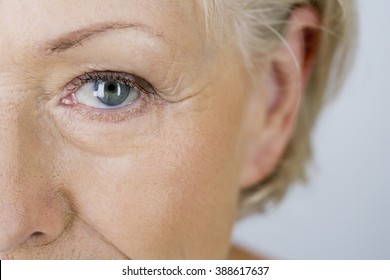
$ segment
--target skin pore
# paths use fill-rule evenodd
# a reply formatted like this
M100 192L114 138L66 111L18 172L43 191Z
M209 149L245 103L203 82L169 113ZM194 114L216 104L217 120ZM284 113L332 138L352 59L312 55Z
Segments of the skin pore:
M298 92L270 113L267 107L269 96L278 95L282 87L264 83L254 89L234 47L229 44L218 50L207 43L202 12L195 1L88 0L84 1L5 0L0 2L0 114L1 168L0 225L0 259L226 259L230 246L230 231L235 220L239 189L263 178L280 156L291 133L294 121L294 105L300 97ZM79 103L78 90L87 83L114 79L119 82L131 80L138 91L136 100L120 108L95 108ZM259 80L281 82L273 78L272 63L268 63ZM277 55L287 71L293 69L294 62L285 58L288 52L283 50ZM254 117L257 122L256 130L250 128ZM301 45L297 43L296 48L299 62ZM91 89L88 101L95 98Z

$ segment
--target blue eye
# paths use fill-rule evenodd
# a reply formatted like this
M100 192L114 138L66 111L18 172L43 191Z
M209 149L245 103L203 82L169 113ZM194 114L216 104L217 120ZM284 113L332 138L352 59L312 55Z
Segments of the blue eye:
M115 81L105 80L98 80L86 83L78 89L75 93L75 97L78 103L83 104L90 107L102 109L109 109L120 108L125 106L133 102L138 99L140 95L139 91L128 85L124 83Z

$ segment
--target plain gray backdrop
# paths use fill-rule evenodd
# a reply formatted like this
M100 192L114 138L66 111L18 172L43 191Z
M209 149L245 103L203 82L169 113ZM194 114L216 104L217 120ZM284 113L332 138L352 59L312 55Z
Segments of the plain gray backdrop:
M359 30L356 59L349 77L338 98L326 107L321 116L313 134L314 159L309 168L310 181L307 185L295 184L280 205L271 208L265 213L248 218L238 223L233 234L233 241L246 249L280 259L390 259L390 166L389 162L390 148L390 1L386 0L358 0Z

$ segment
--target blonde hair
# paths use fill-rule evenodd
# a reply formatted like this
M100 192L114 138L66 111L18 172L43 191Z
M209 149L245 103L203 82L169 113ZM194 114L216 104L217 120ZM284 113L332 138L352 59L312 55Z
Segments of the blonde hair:
M291 140L281 160L271 176L264 181L253 187L242 192L240 199L240 215L260 209L264 206L264 202L269 200L278 201L283 197L289 185L296 180L306 181L305 164L311 156L310 134L318 114L325 101L337 91L345 75L347 66L353 52L355 17L353 4L352 0L200 0L205 13L207 34L214 43L221 44L229 40L234 40L248 69L255 69L258 59L265 55L278 44L283 43L283 33L292 10L298 6L310 6L316 9L320 15L321 20L319 45L312 74L302 102L296 128Z

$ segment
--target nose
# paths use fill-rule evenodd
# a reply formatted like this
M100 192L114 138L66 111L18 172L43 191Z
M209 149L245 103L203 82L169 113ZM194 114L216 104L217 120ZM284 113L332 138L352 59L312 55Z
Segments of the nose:
M24 116L14 107L6 112L0 112L0 253L9 253L20 248L31 248L51 243L60 237L69 222L68 208L65 197L60 190L59 183L52 179L53 163L50 159L49 149L37 138L38 125L29 117Z
M64 230L68 222L64 211L65 205L61 203L54 193L51 194L40 189L35 195L31 191L21 190L10 191L8 188L6 195L2 195L0 211L1 215L0 222L0 252L10 252L18 248L24 247L36 247L51 243L57 239Z

